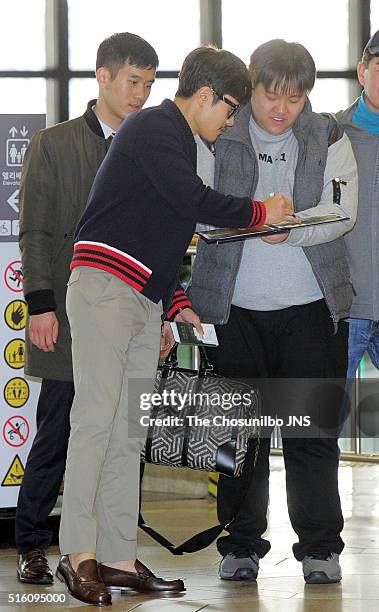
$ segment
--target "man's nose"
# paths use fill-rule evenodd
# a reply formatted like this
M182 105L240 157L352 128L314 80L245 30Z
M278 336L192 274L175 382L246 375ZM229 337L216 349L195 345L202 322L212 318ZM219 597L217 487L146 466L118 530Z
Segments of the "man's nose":
M134 89L134 97L138 99L142 99L145 95L145 91L144 84L142 83L138 83Z
M279 113L284 115L287 114L288 107L287 105L287 101L283 98L281 98L277 100L275 106L275 110Z

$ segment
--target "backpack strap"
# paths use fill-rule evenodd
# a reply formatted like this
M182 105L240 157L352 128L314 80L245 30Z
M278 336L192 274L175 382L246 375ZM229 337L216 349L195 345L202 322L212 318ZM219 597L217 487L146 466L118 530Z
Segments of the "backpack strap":
M321 113L321 115L327 119L328 123L327 127L328 143L328 147L329 147L341 139L344 133L344 129L338 122L335 116L331 113Z

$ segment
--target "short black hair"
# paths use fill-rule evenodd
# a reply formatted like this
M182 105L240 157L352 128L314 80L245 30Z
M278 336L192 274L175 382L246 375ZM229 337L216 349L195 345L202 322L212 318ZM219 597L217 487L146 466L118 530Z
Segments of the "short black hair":
M110 70L112 78L115 78L118 72L126 63L141 68L157 68L159 63L158 56L155 50L146 40L135 34L126 32L116 33L105 39L100 45L97 52L96 66L96 70L101 67L105 67Z
M302 44L295 42L288 42L282 39L273 39L259 46L251 55L249 69L251 76L253 89L261 82L267 91L273 85L277 91L302 94L310 92L313 88L316 76L316 69L314 61L308 50Z
M235 55L225 50L221 50L214 46L207 45L196 48L188 54L183 63L179 76L179 84L176 96L184 98L189 98L198 90L204 86L208 86L213 90L219 94L228 94L234 97L240 104L244 104L250 100L252 91L250 75L245 64Z

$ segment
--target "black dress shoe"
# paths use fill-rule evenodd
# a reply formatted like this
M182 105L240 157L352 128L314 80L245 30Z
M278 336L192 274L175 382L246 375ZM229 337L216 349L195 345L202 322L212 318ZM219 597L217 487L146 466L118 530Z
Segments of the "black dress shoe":
M75 598L85 603L98 606L104 606L111 605L112 601L111 596L106 590L105 586L100 577L97 563L95 559L87 559L78 564L77 572L73 570L68 555L63 555L60 560L56 572L56 576L60 581L65 583L70 594Z
M137 559L135 563L136 572L130 572L109 567L100 563L99 566L99 573L105 585L110 588L118 589L129 588L141 592L148 592L177 593L185 591L184 583L181 579L173 580L166 580L157 577L144 565Z
M26 553L18 554L17 569L18 580L23 583L40 584L53 584L53 574L49 567L48 561L43 550L41 549L34 549Z

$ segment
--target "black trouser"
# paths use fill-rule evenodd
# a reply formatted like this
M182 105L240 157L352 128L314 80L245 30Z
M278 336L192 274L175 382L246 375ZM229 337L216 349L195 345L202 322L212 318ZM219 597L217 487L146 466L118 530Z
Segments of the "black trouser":
M16 515L15 528L16 546L19 553L24 553L36 548L46 549L50 544L52 539L52 532L48 524L47 519L56 502L62 481L65 468L68 442L70 431L70 411L74 395L74 384L71 382L43 379L36 413L37 431L27 461L23 479L19 494Z
M216 371L224 376L269 379L276 378L287 379L338 378L343 382L346 375L348 348L348 324L340 322L336 333L324 299L310 304L273 311L252 311L232 306L228 325L216 327L220 347L207 351ZM300 540L292 546L297 561L312 551L329 551L339 553L343 550L344 544L340 536L343 526L343 520L338 490L338 469L339 453L337 437L284 437L282 432L286 477L288 510L292 526ZM262 558L270 548L270 543L261 537L268 527L266 518L269 490L269 463L270 439L267 430L261 440L257 463L253 473L247 468L239 478L233 479L221 476L218 487L218 511L220 522L232 517L235 509L235 500L241 497L241 488L248 491L234 522L228 530L230 535L220 538L217 543L219 551L223 556L233 551L250 549ZM303 406L303 415L308 414L308 406ZM333 413L337 406L328 406Z

